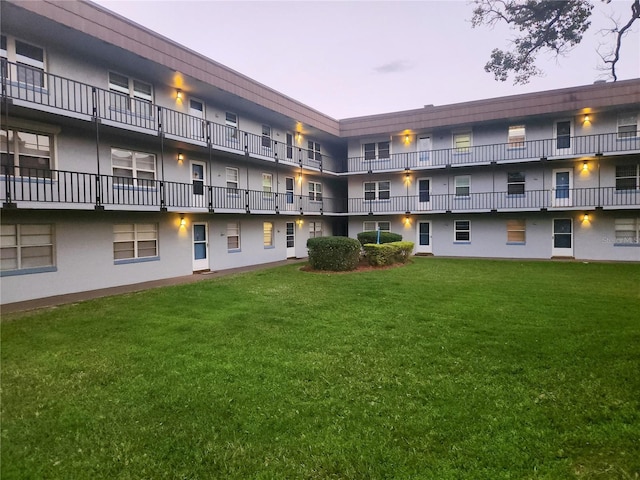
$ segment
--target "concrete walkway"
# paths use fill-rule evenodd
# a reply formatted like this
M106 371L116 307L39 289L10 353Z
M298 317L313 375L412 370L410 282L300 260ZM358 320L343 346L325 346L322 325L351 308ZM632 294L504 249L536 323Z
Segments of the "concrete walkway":
M281 261L217 271L207 272L140 283L87 291L83 292L54 296L32 300L12 303L0 306L0 314L6 314L31 310L84 301L92 299L146 290L160 287L192 283L215 278L291 264L302 263L307 259L290 259Z

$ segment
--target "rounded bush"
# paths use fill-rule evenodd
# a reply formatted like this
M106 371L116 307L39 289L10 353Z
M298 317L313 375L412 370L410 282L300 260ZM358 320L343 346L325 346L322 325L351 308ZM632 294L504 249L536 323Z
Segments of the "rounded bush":
M377 244L378 232L376 231L367 231L365 232L361 232L357 234L358 241L360 242L363 247L366 244ZM402 241L402 235L390 232L384 231L380 231L380 244Z
M357 266L359 262L361 246L360 241L347 237L318 237L308 239L307 244L309 255L309 264L312 268L317 270L344 271L354 270Z

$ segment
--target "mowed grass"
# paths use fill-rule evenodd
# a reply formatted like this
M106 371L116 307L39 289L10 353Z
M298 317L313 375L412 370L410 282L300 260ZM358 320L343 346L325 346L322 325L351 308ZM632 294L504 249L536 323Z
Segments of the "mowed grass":
M534 262L416 258L407 266L386 270L344 274L306 273L295 265L5 317L2 326L2 479L456 479L637 479L640 475L640 264Z

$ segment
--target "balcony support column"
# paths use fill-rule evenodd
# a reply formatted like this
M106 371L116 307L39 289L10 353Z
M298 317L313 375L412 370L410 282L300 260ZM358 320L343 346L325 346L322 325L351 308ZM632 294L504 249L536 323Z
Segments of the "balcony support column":
M95 180L96 197L95 210L104 210L104 206L102 203L102 188L100 162L100 142L99 131L100 119L99 117L97 89L93 86L92 91L92 116L95 123L96 137L96 152L97 174Z
M211 129L211 122L207 120L206 124L206 128L207 136L206 135L209 160L208 171L209 176L208 197L208 210L210 213L214 213L213 197L212 176L213 175L212 170L212 152Z
M160 212L167 212L166 202L165 189L165 180L164 157L164 141L163 118L163 111L162 107L158 106L157 108L158 128L158 134L160 142L160 159L161 171L160 194Z

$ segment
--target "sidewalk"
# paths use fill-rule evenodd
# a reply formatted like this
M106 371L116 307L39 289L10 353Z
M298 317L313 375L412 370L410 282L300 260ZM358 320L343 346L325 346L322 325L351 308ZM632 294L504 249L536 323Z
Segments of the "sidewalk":
M87 291L83 292L54 296L8 304L0 306L0 314L6 314L31 310L84 301L92 299L146 290L160 287L192 283L230 275L259 270L290 264L303 263L307 259L291 259L218 271L207 272L140 283Z

